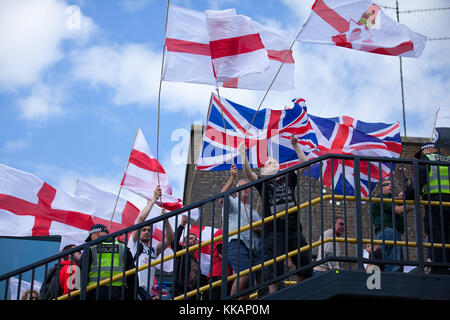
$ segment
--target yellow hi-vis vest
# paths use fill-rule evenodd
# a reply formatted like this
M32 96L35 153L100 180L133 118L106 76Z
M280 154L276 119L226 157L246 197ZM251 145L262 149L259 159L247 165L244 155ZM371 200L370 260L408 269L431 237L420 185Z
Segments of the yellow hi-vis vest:
M121 242L109 240L91 247L92 260L89 274L88 285L97 284L97 278L100 282L105 279L110 279L112 271L112 277L123 273L124 269L124 259L125 245ZM120 279L108 284L108 286L123 286L123 278Z
M433 161L448 162L448 166L443 165L437 166L433 166L435 165L430 166L429 175L428 185L424 185L422 190L423 194L428 194L428 190L430 194L436 194L441 193L450 194L449 181L449 175L450 157L443 156L439 154L427 154L426 156L429 160Z

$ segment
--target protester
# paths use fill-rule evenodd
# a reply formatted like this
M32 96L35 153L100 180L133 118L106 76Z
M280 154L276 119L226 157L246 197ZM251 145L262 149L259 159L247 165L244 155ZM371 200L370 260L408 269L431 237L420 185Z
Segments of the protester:
M123 242L111 238L107 238L99 243L91 246L89 251L84 251L80 260L81 274L83 278L84 271L88 273L88 281L87 286L96 285L101 281L119 275L123 275L125 271L135 268L133 257L130 251ZM130 300L134 298L135 273L113 281L103 286L97 287L86 294L86 299L92 300L96 299L103 300L119 300L121 299ZM96 240L109 234L108 228L101 224L95 224L90 228L89 235L85 241L87 242ZM88 258L88 270L83 270L83 262Z
M283 255L292 250L298 249L297 244L299 243L301 247L306 246L307 242L302 233L302 226L295 213L287 215L287 211L285 216L275 221L264 224L264 233L263 238L264 252L268 254L270 259ZM275 215L277 213L296 206L295 191L297 184L297 174L291 171L287 176L283 176L269 181L255 186L257 190L264 202L262 208L264 218ZM246 177L250 181L255 181L260 178L257 174L252 171L246 155L246 147L244 142L239 145L239 151L241 156L243 171ZM274 175L280 171L280 167L278 161L269 158L261 170L261 175L264 176ZM297 154L299 160L304 163L307 159L298 143L298 139L293 134L290 141ZM300 253L300 265L297 265L297 259L293 257L293 261L297 268L306 265L310 263L310 254L306 252ZM287 261L276 263L276 276L281 276L284 272L284 263L287 267ZM299 280L303 280L312 276L312 268L298 273ZM269 285L269 294L278 290L278 283ZM286 249L285 242L286 236L288 244ZM273 223L277 224L274 232Z
M252 227L251 229L229 237L228 250L228 260L234 271L236 273L246 270L255 265L260 264L264 261L262 255L260 236L257 234L261 232L261 227ZM250 200L250 189L246 188L240 192L240 204L237 195L229 196L229 211L227 217L223 211L223 220L228 219L229 227L229 231L236 230L262 219L254 208L251 211ZM231 293L232 296L243 290L247 287L250 278L250 274L241 276L233 282ZM233 164L230 171L230 177L220 192L225 192L232 188L238 173L237 166ZM238 181L238 186L248 183L248 180L243 179ZM248 295L239 297L239 299L247 299ZM223 198L218 201L223 203Z
M336 257L340 256L341 250L341 242L327 242L322 245L319 245L317 260L324 259L328 257ZM344 234L345 226L344 218L336 217L333 229L333 222L332 224L332 228L326 230L323 235L323 239L333 238L333 233L334 231L335 237L339 237ZM339 262L335 261L328 261L324 263L315 267L313 271L314 275L317 275L330 270L340 268ZM322 240L321 236L318 241Z
M417 159L429 161L436 161L445 163L445 165L438 166L419 163L419 181L415 181L423 200L443 202L450 202L450 189L449 184L450 180L449 175L450 157L442 154L438 146L433 143L424 143L415 155ZM441 244L443 243L450 244L450 207L439 205L425 205L424 228L430 242L436 244ZM450 249L445 249L442 247L433 246L431 252L431 261L437 263L450 262ZM449 268L444 266L431 266L431 274L450 274ZM414 199L415 185L413 182L406 191L406 199Z
M193 251L191 251L177 257L174 263L174 271L173 275L175 280L174 283L174 293L175 297L181 295L197 288L198 281L200 281L200 286L204 285L208 283L207 278L201 274L200 266L196 257ZM199 244L197 235L193 233L188 233L183 239L183 241L180 246L180 240L188 220L188 216L182 216L180 224L175 233L175 240L171 247L175 249L173 251L178 251L190 248L198 244ZM195 300L195 297L191 298Z
M157 244L155 249L153 245L151 247L152 230L152 226L146 226L138 230L133 231L132 235L129 241L128 246L138 267L149 264L157 258L163 249L163 242L165 250L173 241L174 236L172 228L168 220L164 222L165 228L165 237L164 241ZM152 297L151 290L155 277L155 267L150 266L138 272L139 281L138 298L140 300L144 300L159 299L156 295ZM157 199L161 197L161 189L159 186L154 190L154 194L152 200L147 202L147 205L142 210L136 222L137 225L145 221L152 209ZM161 214L163 216L166 212L163 208Z
M50 300L55 299L62 295L67 294L69 290L73 291L80 288L75 288L77 273L79 271L78 266L81 255L80 250L70 255L66 255L62 257L61 261L47 271L45 278L40 290L40 296L41 300ZM69 244L64 247L61 252L71 249L76 246L73 244Z
M21 300L30 300L30 289L26 289L28 290L25 290L21 298ZM40 296L38 292L35 290L34 289L31 296L31 300L40 300Z
M209 275L209 281L212 283L222 279L222 248L223 246L221 241L219 241L214 243L213 247L212 260L212 271ZM222 284L211 289L211 293L210 300L221 300L221 285L223 285L225 280L222 283ZM233 275L233 270L229 264L227 267L227 276ZM231 291L231 286L227 286L227 294L230 295Z
M372 221L376 235L376 240L395 241L401 241L402 239L401 235L404 233L404 217L405 207L402 205L396 205L392 202L384 202L383 199L392 200L392 185L390 180L384 180L381 184L382 190L381 194L377 194L376 197L380 198L380 202L373 202L370 204L372 215ZM403 261L403 254L402 247L398 245L381 245L379 246L385 260L394 261ZM403 266L399 265L385 265L384 271L397 272L403 272Z
M75 289L81 289L79 288L75 288L76 281L76 277L79 276L79 269L78 264L81 257L81 251L77 251L70 255L66 255L62 257L61 263L62 267L59 273L59 284L63 291L62 294L64 295L69 293L69 288L72 292ZM73 244L64 247L63 252L70 249L77 247Z

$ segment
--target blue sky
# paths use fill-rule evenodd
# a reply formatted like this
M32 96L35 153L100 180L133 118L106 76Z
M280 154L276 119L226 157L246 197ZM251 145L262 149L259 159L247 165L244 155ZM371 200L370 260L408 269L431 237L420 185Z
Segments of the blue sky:
M78 178L105 190L117 193L138 125L142 128L152 151L156 155L157 102L167 2L160 0L119 0L115 1L61 0L26 1L2 0L0 7L0 162L31 173L54 186L72 194ZM277 108L289 105L293 98L305 98L310 114L326 117L346 115L365 121L400 122L403 130L399 68L399 58L364 53L342 48L296 43L293 49L296 62L296 89L288 92L270 92L263 106ZM162 87L160 129L160 161L168 174L176 195L182 198L189 133L192 124L205 123L210 94L214 88L203 85L164 82ZM450 40L428 42L420 59L403 58L407 130L408 136L427 137L431 135L434 107L450 108L450 58ZM246 0L171 0L172 4L198 10L232 8L264 25L291 30L296 34L307 17L313 0ZM432 38L450 36L448 21L449 10L424 12L402 13L399 19L413 30ZM256 108L265 93L260 91L223 89L220 94L240 104ZM448 0L399 0L401 10L448 7ZM142 206L144 200L123 190L121 195ZM380 0L377 4L394 7L395 0ZM385 13L396 19L394 10L384 9Z

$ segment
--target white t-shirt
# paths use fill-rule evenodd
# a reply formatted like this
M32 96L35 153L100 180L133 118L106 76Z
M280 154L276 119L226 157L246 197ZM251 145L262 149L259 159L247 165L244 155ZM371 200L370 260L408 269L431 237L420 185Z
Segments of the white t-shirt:
M234 197L230 196L229 225L229 232L239 228L239 202L238 197ZM252 209L252 217L250 217L250 205L245 205L242 201L240 204L240 228L250 224L250 220L253 223L261 219L258 213L255 209ZM252 239L253 245L250 244L250 230L248 230L240 233L240 238L246 245L250 249L256 248L259 240L256 234L253 234ZM239 239L237 234L230 237L229 241L233 239Z
M319 248L317 256L317 260L319 260L325 258L329 255L339 257L341 252L340 243L336 241L336 252L334 252L334 247L333 242L328 242L323 245L324 253L322 253L322 245L319 246ZM335 261L329 261L313 268L317 271L325 271L333 269L339 269L339 262ZM324 239L331 238L333 238L333 230L331 229L327 229L324 233ZM319 241L321 238L320 236Z
M138 272L139 282L139 286L147 290L147 288L151 288L154 282L155 272L155 267L150 267L150 277L148 277L149 272L149 268L146 268ZM142 253L140 255L137 261L138 267L148 264L151 256L151 261L154 261L156 258L154 250L150 256L151 249L141 242L143 247ZM138 249L138 244L140 240L136 242L133 241L133 237L130 237L128 244L128 246L134 258L136 254ZM149 281L149 286L147 285Z

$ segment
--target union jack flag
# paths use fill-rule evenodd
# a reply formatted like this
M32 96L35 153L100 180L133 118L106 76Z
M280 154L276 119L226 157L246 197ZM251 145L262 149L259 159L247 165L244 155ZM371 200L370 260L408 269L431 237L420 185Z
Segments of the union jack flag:
M212 97L203 139L201 154L197 166L197 170L208 170L212 171L229 170L233 163L237 165L238 169L242 169L242 160L237 149L243 140L247 148L247 157L252 168L263 167L266 161L270 158L276 159L280 164L281 169L300 163L290 141L290 137L294 134L298 137L303 150L307 156L317 145L317 141L311 126L308 122L308 116L303 98L295 101L294 108L282 110L264 109L256 111L223 98L219 101L218 96L214 95Z
M307 155L307 159L313 159L330 153L352 155L395 158L399 158L402 150L401 144L399 123L390 124L384 123L370 123L357 120L347 116L343 116L332 118L321 118L309 114L309 122L315 132L318 143L317 148ZM330 189L334 183L334 193L341 194L354 195L354 172L353 161L338 159L329 159L312 166L310 175L318 179L320 175L320 165L322 165L322 184ZM361 192L362 196L368 196L374 185L381 179L387 178L395 167L387 162L374 162L360 161L360 174ZM370 187L369 184L369 165L370 167ZM307 169L303 175L309 174Z

